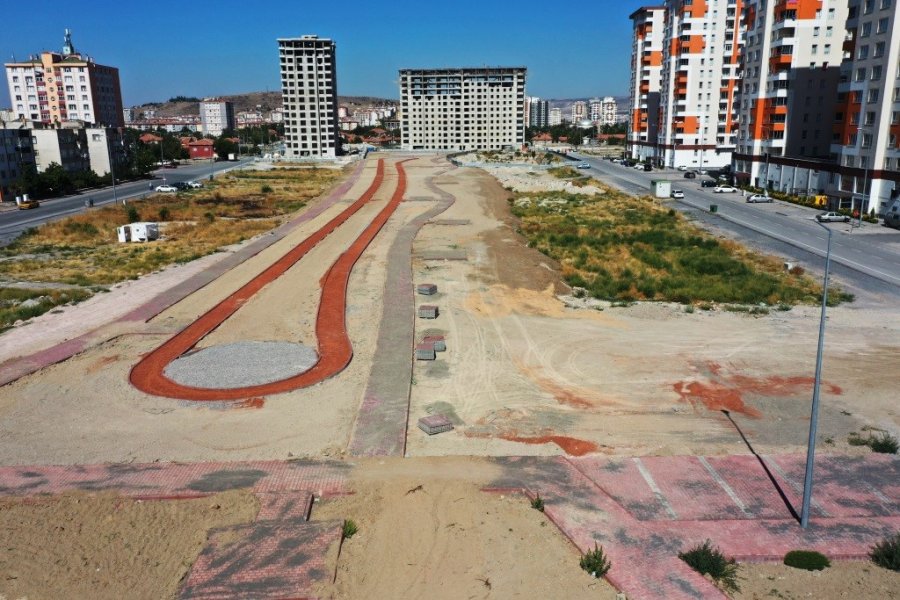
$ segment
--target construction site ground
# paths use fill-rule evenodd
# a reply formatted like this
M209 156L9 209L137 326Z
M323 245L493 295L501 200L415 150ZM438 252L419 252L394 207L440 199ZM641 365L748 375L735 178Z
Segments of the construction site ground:
M236 401L200 402L142 393L128 381L131 369L146 355L225 299L362 195L375 179L376 158L368 158L344 183L276 231L192 263L154 273L0 335L0 493L0 531L18 542L0 558L0 595L54 598L75 580L100 597L325 597L614 597L618 588L633 598L715 597L718 591L674 558L678 551L709 538L747 562L774 562L795 545L817 547L837 558L863 559L871 542L900 529L900 468L896 457L876 457L847 441L851 433L900 432L896 386L889 376L900 364L895 303L829 309L819 431L822 483L811 534L796 526L818 329L818 307L803 306L758 317L716 310L687 313L681 305L648 303L599 310L570 297L553 261L522 243L508 209L509 193L484 169L456 168L438 155L385 157L385 179L371 201L197 344L196 350L243 342L291 342L314 348L321 279L389 200L400 176L393 165L407 158L405 198L356 263L347 282L346 324L354 358L342 372L309 387ZM821 597L898 597L898 574L858 561L840 564L809 584ZM773 589L800 596L790 585L807 574L761 564L747 567L742 598L764 597ZM594 579L578 568L578 558L595 540L609 549L614 562L608 581ZM448 348L433 361L413 361L413 343L425 335L443 334ZM442 413L455 424L450 432L429 436L416 427L419 417ZM360 533L340 543L342 520L355 519ZM437 319L415 318L422 303L439 306ZM414 295L415 283L436 283L434 296ZM247 540L280 540L268 555ZM138 589L123 572L141 572L149 587ZM528 505L538 494L546 501L543 516ZM122 551L97 554L114 539ZM150 550L169 546L165 560Z

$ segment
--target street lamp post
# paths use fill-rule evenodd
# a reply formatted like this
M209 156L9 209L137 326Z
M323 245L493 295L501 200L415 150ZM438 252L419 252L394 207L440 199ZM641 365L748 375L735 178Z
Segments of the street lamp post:
M114 204L118 204L117 190L116 186L115 167L115 153L111 151L111 144L107 133L107 144L108 156L110 163L111 180L114 198Z
M816 442L821 375L824 345L824 338L827 303L832 230L817 221L818 225L827 231L827 245L821 310L813 393L809 434L801 513L801 527L805 530L808 526L813 480L814 459Z

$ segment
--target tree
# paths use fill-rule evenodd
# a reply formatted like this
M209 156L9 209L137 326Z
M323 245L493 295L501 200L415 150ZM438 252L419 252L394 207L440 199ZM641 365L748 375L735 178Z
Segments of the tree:
M236 143L223 136L215 140L214 145L215 154L221 158L227 158L229 154L238 154L238 147Z

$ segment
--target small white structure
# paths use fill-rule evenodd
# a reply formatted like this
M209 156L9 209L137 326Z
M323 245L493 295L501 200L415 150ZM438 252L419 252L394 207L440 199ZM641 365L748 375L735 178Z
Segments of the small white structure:
M118 241L122 243L133 242L143 242L155 240L159 238L159 230L158 223L154 222L135 222L117 228Z
M654 197L668 199L671 195L671 181L667 180L653 180L651 183L652 192Z

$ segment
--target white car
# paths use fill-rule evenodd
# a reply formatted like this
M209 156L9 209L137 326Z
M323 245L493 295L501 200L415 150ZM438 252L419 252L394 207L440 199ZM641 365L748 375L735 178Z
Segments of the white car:
M826 212L820 214L815 217L817 221L822 222L849 222L851 217L835 212Z
M683 199L684 197L684 192L681 190L676 189L671 191L671 198L676 199Z
M688 169L689 168L685 165L681 165L677 167L678 172L679 171L687 171Z
M195 181L187 181L187 186L192 189L198 189L203 187L203 184L199 182Z
M155 191L159 193L175 193L179 190L177 188L171 185L160 185L155 188Z
M738 191L737 188L731 186L725 185L718 185L713 188L713 193L734 193Z
M773 198L767 195L761 194L754 194L746 198L746 203L773 203Z
M578 170L579 169L590 169L591 167L591 165L590 164L586 162L583 162L577 165Z

